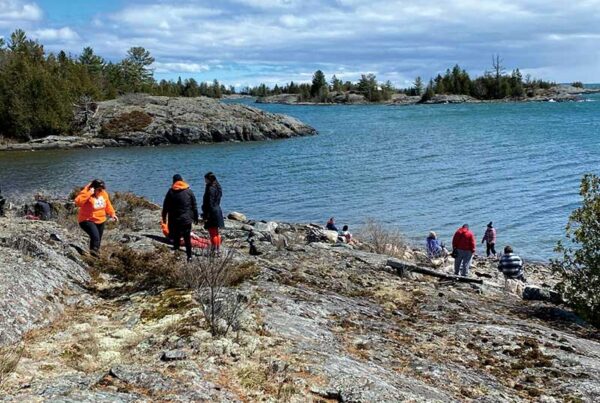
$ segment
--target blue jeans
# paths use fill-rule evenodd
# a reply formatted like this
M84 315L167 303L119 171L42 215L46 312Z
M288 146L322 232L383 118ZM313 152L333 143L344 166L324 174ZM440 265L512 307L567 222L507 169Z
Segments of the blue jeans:
M455 275L459 275L464 277L468 277L470 267L473 254L474 253L468 250L456 249L456 254L454 266Z

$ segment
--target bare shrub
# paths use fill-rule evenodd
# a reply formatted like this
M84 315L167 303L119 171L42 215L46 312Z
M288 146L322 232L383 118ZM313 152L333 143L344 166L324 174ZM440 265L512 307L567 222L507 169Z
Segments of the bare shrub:
M381 223L372 218L368 218L362 228L360 229L359 234L361 241L369 245L372 250L377 253L389 255L395 257L403 257L408 248L408 246L404 238L397 229L391 229L387 228Z
M232 286L240 283L248 276L256 275L256 269L249 269L253 266L236 266L233 249L230 249L222 255L209 252L181 268L180 272L183 284L195 291L194 297L201 307L210 331L213 337L226 335L232 329L236 331L239 327L240 318L247 304L247 298Z

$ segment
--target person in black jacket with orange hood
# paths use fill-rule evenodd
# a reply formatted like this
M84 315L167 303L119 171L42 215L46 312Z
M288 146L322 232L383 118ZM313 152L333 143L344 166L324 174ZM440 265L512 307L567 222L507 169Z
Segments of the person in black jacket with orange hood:
M167 193L163 203L162 216L162 220L168 224L169 231L169 235L173 242L173 250L179 250L181 236L183 236L188 262L192 257L192 252L191 235L192 223L197 224L199 219L196 199L194 194L187 183L184 182L181 175L177 174L173 176L173 184Z
M214 252L219 252L221 244L221 238L218 229L220 228L224 228L224 223L223 214L220 206L220 202L222 197L222 189L216 177L212 172L208 172L205 176L205 192L203 197L202 212L202 216L205 222L204 226L209 232L211 247Z

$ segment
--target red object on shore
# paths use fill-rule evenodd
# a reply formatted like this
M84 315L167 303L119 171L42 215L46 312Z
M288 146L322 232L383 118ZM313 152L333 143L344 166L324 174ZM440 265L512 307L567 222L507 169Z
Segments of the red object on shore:
M191 234L191 239L192 247L197 248L206 249L210 247L210 242L207 238L203 238L193 232ZM168 226L165 222L161 222L161 229L165 237L169 238L169 231ZM181 246L185 246L183 239L181 237L179 241Z

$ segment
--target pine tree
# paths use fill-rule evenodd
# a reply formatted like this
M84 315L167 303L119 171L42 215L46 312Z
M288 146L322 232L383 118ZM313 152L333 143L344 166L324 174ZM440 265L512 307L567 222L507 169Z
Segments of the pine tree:
M416 95L422 95L423 91L423 84L422 80L420 76L417 76L414 82L414 86Z
M322 91L322 87L327 86L327 81L325 77L325 76L321 70L317 70L313 75L312 84L310 88L310 95L311 97L315 97L319 96L320 92Z

